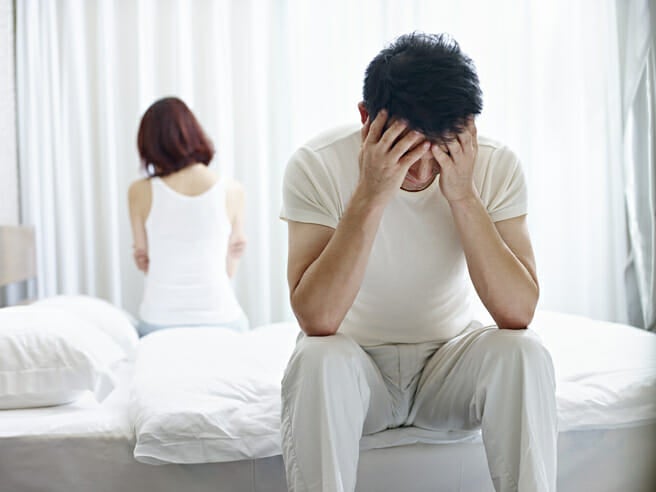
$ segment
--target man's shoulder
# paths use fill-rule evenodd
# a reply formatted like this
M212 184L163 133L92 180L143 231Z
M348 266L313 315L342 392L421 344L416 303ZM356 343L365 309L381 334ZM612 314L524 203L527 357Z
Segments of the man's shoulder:
M518 159L515 153L505 144L490 137L478 135L478 151L480 164L486 166L496 166L500 163L511 164L516 164Z
M484 135L478 135L477 140L478 138L479 149L482 147L491 149L491 151L505 146L499 141Z
M495 139L485 136L478 135L479 152L483 151L482 152L490 154L499 154L499 151L510 151L507 145Z
M347 125L343 125L326 130L313 137L305 143L302 147L316 153L320 153L328 149L341 148L351 148L355 145L359 148L360 138L360 128L356 125L351 124Z
M298 148L289 160L283 181L283 207L280 218L291 221L314 223L335 228L344 210L344 205L357 181L359 172L358 157L361 140L359 129L352 125L329 129L319 134Z
M353 125L344 125L323 132L317 135L298 148L292 156L288 165L288 171L296 170L301 171L305 174L320 175L326 176L331 175L335 179L340 182L358 171L357 161L361 143L361 138L359 128Z

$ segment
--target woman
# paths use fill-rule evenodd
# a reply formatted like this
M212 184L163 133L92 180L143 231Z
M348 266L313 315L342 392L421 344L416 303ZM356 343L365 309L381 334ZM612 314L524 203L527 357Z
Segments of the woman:
M246 244L243 228L244 192L240 183L217 176L208 166L214 154L213 147L193 114L182 100L170 96L155 102L144 114L138 132L138 149L148 177L134 182L129 189L129 207L134 243L134 258L138 268L146 274L144 296L139 310L140 322L138 329L141 336L162 328L177 326L222 326L241 331L248 329L248 322L235 296L230 281L236 270Z

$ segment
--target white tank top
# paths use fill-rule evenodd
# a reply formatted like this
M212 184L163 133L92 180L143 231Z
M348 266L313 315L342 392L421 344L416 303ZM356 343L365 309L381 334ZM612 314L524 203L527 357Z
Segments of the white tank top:
M151 210L145 224L148 241L149 269L145 279L144 295L139 312L142 320L149 323L167 325L219 324L237 320L244 315L232 288L226 269L226 257L231 226L226 209L226 198L224 182L221 178L208 190L200 195L189 196L178 193L158 178L151 178L152 198Z

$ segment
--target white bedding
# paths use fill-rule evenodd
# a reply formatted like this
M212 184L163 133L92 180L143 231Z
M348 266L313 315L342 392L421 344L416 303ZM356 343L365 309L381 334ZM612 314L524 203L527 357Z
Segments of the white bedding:
M246 333L214 328L179 328L163 330L143 338L138 348L133 389L130 407L137 437L135 459L147 463L193 463L216 462L265 457L280 454L279 417L281 376L294 344L299 329L291 324L282 323L259 328Z
M280 404L280 380L299 330L294 324L281 323L256 329L246 334L210 329L176 329L159 332L143 339L139 348L130 408L136 434L135 459L149 464L218 462L262 458L280 454L279 422ZM540 335L552 354L558 382L557 395L560 432L583 429L611 429L656 421L656 335L622 325L594 321L581 317L543 312L537 314L533 327ZM438 443L481 440L478 432L437 433L413 428L391 430L363 438L360 445L363 450L415 443Z
M128 414L129 395L134 368L133 362L125 361L116 366L116 388L100 405L92 394L88 393L75 402L66 405L38 408L0 411L0 440L12 438L37 438L44 441L83 436L93 436L98 438L121 439L133 439L134 433Z
M598 492L651 492L656 479L652 458L656 452L656 422L654 385L656 368L656 336L634 329L567 316L542 313L536 318L536 328L552 351L559 380L559 414L560 418L558 490L564 492L591 490ZM116 390L100 404L90 396L75 403L58 407L0 412L0 489L15 492L46 490L53 492L95 492L156 490L164 492L183 490L226 492L242 491L263 492L283 492L286 488L280 456L250 460L188 465L151 466L134 460L135 436L129 414L133 367L128 362L120 368ZM358 474L358 492L389 490L465 490L492 491L484 451L477 434L461 442L444 445L414 445L390 447L396 444L428 441L428 437L411 428L388 431L363 439L362 447L381 448L363 451ZM224 364L234 357L257 373L265 373L272 386L267 394L276 399L279 377L287 358L277 351L291 350L297 333L294 327L279 325L265 335L259 332L248 337L261 337L262 345L268 347L265 357L256 360L254 369L236 352L224 354ZM274 411L259 428L277 431L278 414ZM232 403L234 412L247 403L250 394L242 392L243 398ZM167 361L172 373L184 362L178 358ZM214 361L226 347L208 347L207 353L214 353ZM241 382L236 380L232 391L229 384L223 387L226 392L238 392ZM279 453L277 446L267 442L267 453ZM242 415L255 419L257 406ZM613 378L610 387L604 383L608 374ZM603 367L604 372L595 374L594 367ZM394 466L394 473L380 473ZM568 426L585 429L564 431Z
M656 420L656 334L620 324L596 321L583 317L552 313L540 313L536 318L535 327L552 354L558 384L557 395L560 431L596 428L607 429L635 425L642 422L652 422Z

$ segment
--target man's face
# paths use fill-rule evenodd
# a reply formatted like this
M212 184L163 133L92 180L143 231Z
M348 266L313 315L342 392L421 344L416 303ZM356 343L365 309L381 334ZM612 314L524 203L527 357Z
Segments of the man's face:
M411 165L407 173L401 188L406 191L420 191L428 187L434 180L440 171L440 167L429 148L422 156L421 158ZM411 130L404 131L398 139L400 139ZM394 119L387 124L386 128L393 123ZM417 144L421 145L423 140Z
M403 190L410 191L419 191L428 187L434 180L440 171L440 167L429 149L424 155L409 168L401 187Z

